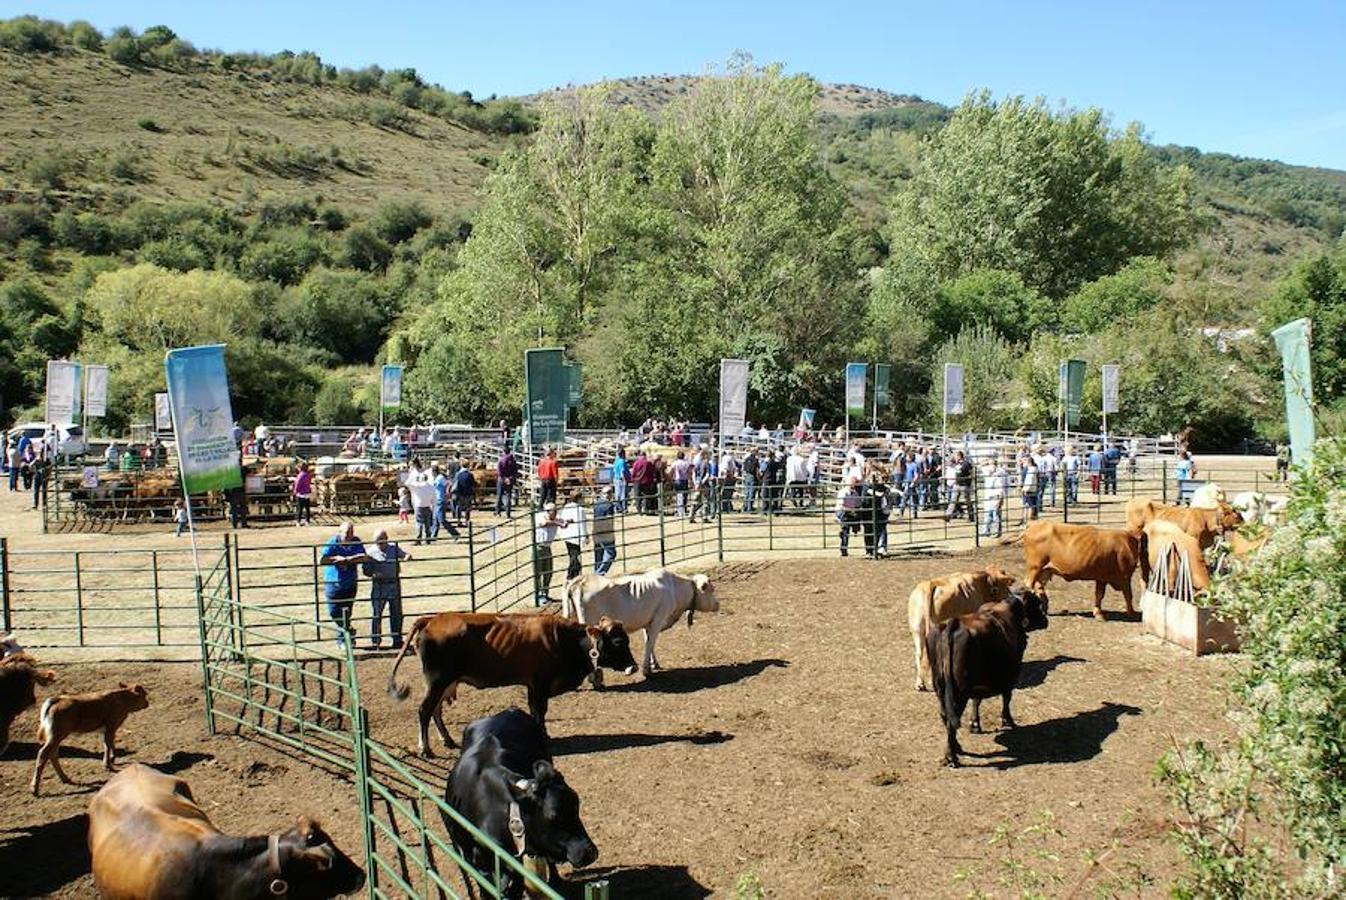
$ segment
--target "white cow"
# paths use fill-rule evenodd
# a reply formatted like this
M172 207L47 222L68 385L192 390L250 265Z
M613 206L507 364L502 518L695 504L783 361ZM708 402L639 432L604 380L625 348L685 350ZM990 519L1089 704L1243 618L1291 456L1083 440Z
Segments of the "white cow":
M658 634L670 628L686 614L689 628L695 612L718 612L719 604L714 587L705 574L685 576L665 568L656 568L641 574L611 578L590 574L578 576L567 583L563 603L563 614L582 623L596 621L604 615L623 624L629 633L643 629L645 638L642 672L647 675L661 667L654 652Z
M1225 502L1225 491L1218 483L1210 482L1193 489L1189 501L1189 507L1195 509L1217 509L1220 503Z

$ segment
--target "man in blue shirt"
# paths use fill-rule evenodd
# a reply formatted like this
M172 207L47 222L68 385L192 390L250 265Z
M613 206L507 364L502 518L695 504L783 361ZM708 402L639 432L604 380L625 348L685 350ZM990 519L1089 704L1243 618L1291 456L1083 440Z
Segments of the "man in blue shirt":
M354 524L350 521L344 521L339 532L324 545L319 561L324 567L324 591L329 615L341 630L337 638L338 647L344 647L347 639L353 640L354 633L351 624L354 602L357 594L359 566L370 559L356 533Z
M593 509L594 521L592 535L594 550L594 573L601 575L606 574L611 568L616 558L617 553L615 529L614 530L616 508L612 499L613 493L612 487L606 485L599 489L598 500Z
M1118 488L1118 469L1122 456L1122 451L1119 445L1114 442L1108 446L1103 455L1103 483L1104 493L1117 494Z
M1104 455L1097 446L1088 454L1087 463L1089 473L1091 492L1096 495L1099 493L1101 475L1104 463Z
M437 462L431 465L432 483L435 493L435 510L432 537L437 540L441 527L452 528L447 519L449 512L449 501L450 479L440 467Z

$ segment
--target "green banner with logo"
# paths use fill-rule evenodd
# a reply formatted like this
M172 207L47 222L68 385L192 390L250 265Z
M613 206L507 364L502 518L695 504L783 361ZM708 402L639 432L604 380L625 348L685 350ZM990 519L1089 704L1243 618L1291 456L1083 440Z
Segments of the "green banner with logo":
M875 402L877 407L885 407L889 401L889 388L891 368L889 364L876 363L875 368Z
M1080 422L1086 370L1086 364L1084 360L1072 359L1064 362L1064 407L1067 427L1078 426Z
M566 362L561 348L528 349L525 354L526 407L530 445L560 444L564 438L571 383L570 368Z
M1308 462L1311 458L1315 432L1312 410L1313 397L1310 362L1311 321L1304 317L1281 326L1271 333L1282 356L1287 420L1293 462L1298 465Z
M582 363L574 362L567 365L568 378L567 387L567 404L570 409L576 409L580 405L582 394Z

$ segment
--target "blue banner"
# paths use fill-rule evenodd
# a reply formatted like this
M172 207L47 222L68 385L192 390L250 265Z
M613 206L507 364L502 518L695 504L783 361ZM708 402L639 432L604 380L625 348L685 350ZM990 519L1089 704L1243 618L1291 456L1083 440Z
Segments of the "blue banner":
M381 405L384 410L392 410L401 407L402 377L403 367L399 365L383 365L381 373Z
M865 403L868 363L848 363L845 372L846 379L845 394L847 413L851 416L863 417L866 411Z
M1307 318L1302 318L1286 324L1273 331L1272 335L1282 356L1287 420L1293 462L1296 466L1310 461L1315 435L1315 425L1312 412L1313 396L1310 362L1311 323Z
M242 478L238 449L233 440L233 419L223 344L170 350L165 359L168 401L173 422L184 490L188 494L198 494L213 490L224 490L241 486Z

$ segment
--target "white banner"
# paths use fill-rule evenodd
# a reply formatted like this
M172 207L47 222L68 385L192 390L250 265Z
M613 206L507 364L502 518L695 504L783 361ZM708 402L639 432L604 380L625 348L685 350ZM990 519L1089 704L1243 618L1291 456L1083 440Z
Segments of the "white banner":
M172 431L172 421L168 393L155 393L154 400L155 430L165 432Z
M78 423L81 411L81 392L80 365L74 362L62 361L49 361L47 365L46 400L46 423L68 426Z
M749 368L749 361L740 359L722 359L720 372L719 429L720 435L738 435L745 426Z
M944 369L944 404L943 411L948 414L964 414L964 367L960 364L946 363Z
M401 407L402 377L403 367L399 365L384 365L381 374L381 406L386 410Z
M103 417L106 413L107 390L108 384L108 367L104 365L87 365L85 369L85 398L84 402L85 414L91 418Z
M1102 413L1107 414L1117 413L1119 409L1119 381L1120 365L1102 365Z

